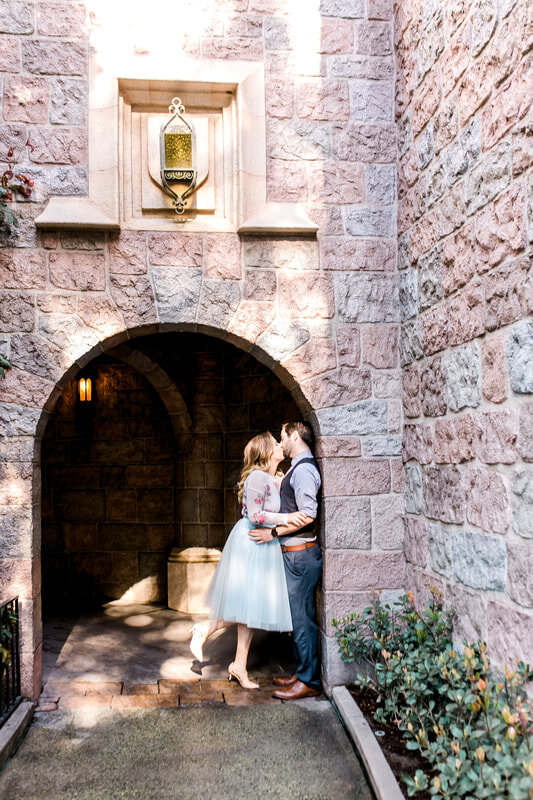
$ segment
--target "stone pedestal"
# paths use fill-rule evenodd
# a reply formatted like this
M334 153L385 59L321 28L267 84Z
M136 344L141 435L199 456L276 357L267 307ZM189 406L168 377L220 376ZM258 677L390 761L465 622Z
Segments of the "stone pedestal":
M197 547L183 548L174 547L171 551L168 562L168 604L169 608L188 614L204 614L208 611L203 602L204 597L221 555L221 551L214 548Z

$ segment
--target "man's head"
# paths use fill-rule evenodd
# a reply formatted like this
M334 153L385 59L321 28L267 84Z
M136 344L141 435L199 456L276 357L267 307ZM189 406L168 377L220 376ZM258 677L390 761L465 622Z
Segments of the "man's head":
M288 422L283 424L281 432L281 442L285 457L291 458L308 449L312 449L314 441L314 435L312 427L306 422Z

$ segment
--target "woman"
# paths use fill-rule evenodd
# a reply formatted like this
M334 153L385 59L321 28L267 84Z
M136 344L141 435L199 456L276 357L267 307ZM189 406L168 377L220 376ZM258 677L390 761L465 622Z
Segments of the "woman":
M194 625L190 650L198 661L203 661L203 646L207 638L216 631L235 622L238 626L237 647L234 661L228 667L229 679L236 678L243 688L252 689L260 687L247 676L247 659L254 628L276 631L292 631L291 616L281 549L277 540L259 546L250 540L247 532L254 527L270 527L303 523L304 515L299 512L287 514L279 513L280 503L279 486L283 474L277 469L284 458L282 447L268 431L249 440L244 451L244 463L238 488L238 496L242 506L242 517L231 531L206 596L210 622Z

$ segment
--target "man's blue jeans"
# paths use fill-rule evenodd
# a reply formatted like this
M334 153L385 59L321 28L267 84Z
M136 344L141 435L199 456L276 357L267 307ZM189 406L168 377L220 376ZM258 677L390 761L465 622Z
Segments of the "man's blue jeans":
M293 644L297 678L309 687L320 689L318 657L318 626L316 616L316 589L322 573L322 557L320 548L318 544L307 550L290 551L283 554L293 627Z

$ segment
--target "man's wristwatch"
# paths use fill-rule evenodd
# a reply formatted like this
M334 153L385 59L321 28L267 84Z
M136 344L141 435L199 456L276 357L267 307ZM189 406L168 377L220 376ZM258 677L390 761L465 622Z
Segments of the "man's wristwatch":
M271 530L272 537L274 538L278 538L279 534L276 527L273 527Z

